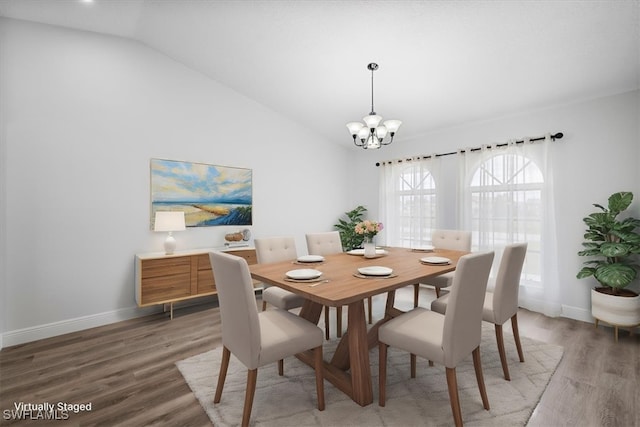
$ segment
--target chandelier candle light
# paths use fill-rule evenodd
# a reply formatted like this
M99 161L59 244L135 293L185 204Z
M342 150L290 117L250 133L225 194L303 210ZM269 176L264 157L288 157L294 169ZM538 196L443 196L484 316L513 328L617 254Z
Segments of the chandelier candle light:
M400 120L388 120L381 124L383 118L375 113L374 107L373 86L373 72L378 69L378 64L374 63L369 63L367 69L371 71L371 113L363 118L364 124L361 122L352 122L345 124L352 136L355 145L364 149L378 149L383 145L389 145L393 140L395 134L402 123ZM386 139L387 135L391 137Z

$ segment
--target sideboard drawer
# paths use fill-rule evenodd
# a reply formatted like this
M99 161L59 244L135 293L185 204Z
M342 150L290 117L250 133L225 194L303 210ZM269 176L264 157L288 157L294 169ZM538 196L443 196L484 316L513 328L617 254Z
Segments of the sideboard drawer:
M136 266L135 270L136 286L136 300L139 307L158 304L169 304L173 307L174 302L202 296L216 294L215 282L212 269L210 264L209 253L216 249L201 249L166 255L161 253L136 255ZM229 250L228 253L246 259L249 264L255 264L257 260L255 249L247 248L248 249Z

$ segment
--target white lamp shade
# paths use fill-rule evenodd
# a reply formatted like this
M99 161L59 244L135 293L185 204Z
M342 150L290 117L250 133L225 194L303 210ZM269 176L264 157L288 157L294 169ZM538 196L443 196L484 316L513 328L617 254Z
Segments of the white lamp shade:
M185 230L185 219L184 212L162 211L155 213L154 231L160 231L164 232L179 231Z
M358 138L362 140L366 139L369 135L370 134L368 128L367 128L363 126L359 131L358 134Z
M387 128L385 125L381 125L376 128L376 134L377 138L381 140L385 138L387 134Z
M395 133L401 125L403 123L399 120L388 120L384 122L384 124L389 132L391 133Z
M348 128L351 135L357 135L360 130L364 127L364 124L360 122L351 122L346 124L347 128Z
M378 115L368 115L363 118L363 120L366 124L369 129L375 129L382 120L382 117Z

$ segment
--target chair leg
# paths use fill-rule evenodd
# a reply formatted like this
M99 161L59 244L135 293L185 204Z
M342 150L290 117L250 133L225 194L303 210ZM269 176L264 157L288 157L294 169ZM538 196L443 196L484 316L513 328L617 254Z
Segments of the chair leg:
M483 403L484 409L489 410L490 408L488 398L484 381L481 362L480 349L478 346L473 352L473 357L474 367L478 384L478 385Z
M416 308L418 307L419 297L419 288L420 284L418 283L416 283L413 285L414 289L414 308Z
M369 319L368 323L371 324L372 324L372 297L368 297L368 319Z
M385 407L386 401L386 373L387 355L387 351L388 345L387 345L379 341L379 406Z
M314 356L316 380L316 384L318 405L318 410L322 411L325 409L324 386L323 366L324 362L323 357L323 351L322 346L319 346L314 349Z
M223 350L222 357L216 390L214 398L214 403L219 403L221 399L221 395L223 390L230 359L230 350L223 346Z
M519 335L519 332L517 318L517 313L511 318L512 328L512 332L514 336L516 346L519 357L520 362L525 362L521 343Z
M502 325L495 324L495 332L498 349L500 358L505 380L510 381L510 376L507 362L506 358L506 354L504 345L503 330Z
M267 306L267 305L266 301L263 301L262 304L262 311L265 311Z
M283 359L279 359L281 360L278 360L278 372L279 376L283 376L284 370L284 368Z
M248 370L247 379L247 384L243 414L242 423L242 427L248 427L252 408L253 401L255 393L257 378L257 369Z
M435 287L436 298L440 298L441 294L440 293L440 289L439 287Z
M446 367L446 375L448 387L450 402L451 407L456 427L460 427L463 425L458 390L456 372L455 368L450 368Z
M337 337L342 337L342 308L343 307L340 306L336 307L336 320L337 324L336 329Z
M410 374L411 378L416 378L416 355L412 353L410 355Z
M325 332L325 339L328 340L330 339L330 331L329 306L325 306L324 309Z

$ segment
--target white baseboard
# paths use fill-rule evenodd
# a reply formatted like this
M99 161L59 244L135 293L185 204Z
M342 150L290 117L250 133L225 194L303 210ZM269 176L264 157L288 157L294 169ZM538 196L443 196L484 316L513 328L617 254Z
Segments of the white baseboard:
M134 318L148 315L162 311L162 305L145 308L132 307L62 321L6 332L0 335L0 348L23 344L29 342L96 327Z
M520 299L518 305L531 311L541 313L553 317L563 317L575 320L582 321L589 323L595 322L591 314L590 308L578 307L565 305L561 305L554 309L550 312L546 302L534 298Z
M585 309L585 308L562 305L562 316L564 317L589 323L594 323L594 318L592 317L590 309Z

